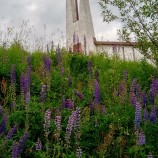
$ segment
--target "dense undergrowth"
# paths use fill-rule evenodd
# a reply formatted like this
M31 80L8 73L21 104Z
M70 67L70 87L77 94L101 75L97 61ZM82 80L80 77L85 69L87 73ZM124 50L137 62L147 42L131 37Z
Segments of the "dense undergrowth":
M158 131L157 116L156 110L157 106L158 82L158 70L144 61L139 62L127 61L122 61L116 58L110 59L103 55L98 55L84 56L77 54L72 54L60 49L54 50L44 53L38 51L30 54L21 48L20 44L14 44L9 48L0 47L0 134L0 158L32 157L43 158L51 157L72 158L78 157L87 158L105 157L110 158L139 158L149 157L150 154L154 155L158 155L158 139L157 135Z

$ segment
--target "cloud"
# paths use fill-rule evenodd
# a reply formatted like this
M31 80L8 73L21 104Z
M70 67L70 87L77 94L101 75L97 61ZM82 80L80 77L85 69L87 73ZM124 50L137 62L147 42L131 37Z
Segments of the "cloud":
M36 30L36 36L46 36L47 40L54 37L55 38L61 38L61 36L65 36L66 24L66 18L65 20L66 14L66 0L14 0L0 0L0 16L4 18L6 23L9 25L14 25L15 29L18 30L23 21L24 20L28 20L29 18L29 27L34 26ZM103 36L105 41L106 40L117 40L117 28L121 28L121 24L117 22L109 24L103 22L103 18L101 16L101 8L96 0L90 0L91 9L94 26L95 33L96 37L100 38Z

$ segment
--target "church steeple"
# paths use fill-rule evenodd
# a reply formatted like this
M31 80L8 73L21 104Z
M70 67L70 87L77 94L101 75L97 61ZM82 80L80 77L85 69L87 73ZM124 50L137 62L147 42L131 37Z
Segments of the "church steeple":
M66 9L66 38L67 50L69 47L73 48L73 37L74 33L77 34L80 40L79 42L81 43L82 49L83 50L85 36L86 38L86 50L87 48L86 52L88 53L91 51L95 51L95 47L93 39L95 37L94 32L93 24L92 19L90 8L89 0L80 0L80 7L78 10L78 5L77 0L67 0ZM78 12L79 9L79 14Z

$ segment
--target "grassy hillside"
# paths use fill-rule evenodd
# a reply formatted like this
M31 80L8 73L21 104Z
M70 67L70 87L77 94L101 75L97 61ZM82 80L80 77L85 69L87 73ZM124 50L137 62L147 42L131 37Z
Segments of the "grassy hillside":
M26 51L18 44L14 44L9 48L0 48L0 119L0 157L5 158L14 157L12 158L23 157L46 158L50 157L63 158L87 158L105 157L110 158L128 158L132 157L137 158L149 157L146 155L158 155L158 139L157 135L158 129L157 115L156 111L157 107L158 81L158 70L144 61L138 62L128 61L122 61L116 58L110 59L103 55L98 55L84 56L77 54L72 54L60 49L45 53L38 51L30 54Z

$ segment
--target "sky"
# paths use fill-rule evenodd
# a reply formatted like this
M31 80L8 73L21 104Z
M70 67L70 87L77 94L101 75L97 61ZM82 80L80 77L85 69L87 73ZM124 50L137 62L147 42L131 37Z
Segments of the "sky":
M37 37L43 37L47 42L51 39L56 40L56 41L60 39L61 40L65 37L66 21L66 0L0 0L0 31L8 31L8 27L9 28L15 32L20 32L22 26L26 28L32 32L35 41L36 36ZM92 15L95 33L96 38L102 40L115 41L118 39L117 32L118 29L121 28L121 24L117 22L114 22L109 24L105 22L103 22L103 19L101 15L101 8L98 3L98 0L90 0L90 4ZM23 21L25 21L24 25Z

